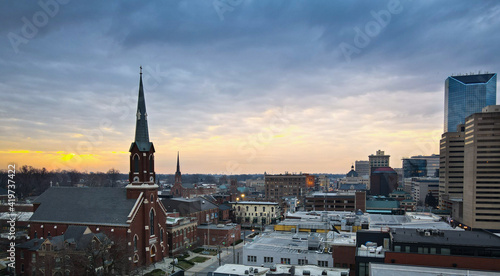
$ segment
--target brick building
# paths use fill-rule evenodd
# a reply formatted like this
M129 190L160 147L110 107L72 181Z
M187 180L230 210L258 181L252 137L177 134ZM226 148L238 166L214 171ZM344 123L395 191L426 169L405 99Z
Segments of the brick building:
M181 217L191 217L197 220L198 225L208 223L219 223L219 209L217 205L203 198L197 197L199 198L184 199L186 198L163 198L162 202L168 212L178 212Z
M280 203L281 206L284 207L283 198L289 196L296 196L299 200L303 200L303 198L307 193L307 191L314 189L315 183L315 179L314 175L304 174L292 174L284 173L286 174L274 175L265 174L265 196L267 200Z
M64 234L57 236L45 238L36 238L16 246L16 273L19 275L41 275L82 275L89 273L89 269L93 268L97 274L111 273L109 265L112 261L119 262L120 256L111 250L112 243L107 236L102 233L95 234L87 226L78 226L70 225ZM100 253L87 256L88 251L94 251Z
M128 257L133 267L147 265L159 261L168 256L168 247L165 234L166 222L168 214L158 197L158 187L155 183L156 177L154 167L155 161L153 144L149 139L148 124L141 71L139 88L138 105L136 116L136 125L135 138L130 147L130 161L129 184L124 188L91 188L51 187L34 201L34 213L30 220L30 237L40 239L63 235L71 225L88 226L91 231L96 234L103 233L116 243L126 244Z
M182 175L180 170L179 153L177 159L177 167L175 175L175 180L174 184L171 189L171 195L175 197L190 198L198 197L206 195L210 195L216 193L217 189L215 184L209 184L187 183L182 183Z
M169 255L174 256L181 254L188 250L192 250L194 246L200 243L197 234L197 228L198 226L196 218L184 217L180 217L176 216L167 218L166 229L169 248Z
M206 224L198 226L198 236L200 239L201 244L205 245L226 247L231 245L235 241L239 240L241 236L241 225L237 224L226 224L228 225L220 224Z
M359 192L327 193L316 193L311 196L306 197L305 202L305 211L356 211L360 210L364 212L366 211L366 194L363 190Z
M419 229L392 228L388 231L357 231L357 237L356 266L358 275L368 275L369 263L381 263L455 268L500 271L500 264L497 260L500 256L500 237L484 230L466 231L453 230Z

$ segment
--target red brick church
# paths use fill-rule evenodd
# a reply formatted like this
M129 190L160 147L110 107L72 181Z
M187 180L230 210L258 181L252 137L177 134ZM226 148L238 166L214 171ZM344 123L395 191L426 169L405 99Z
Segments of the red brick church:
M50 188L35 200L34 205L35 210L30 222L30 238L43 239L63 235L70 225L81 226L87 226L92 232L97 234L102 233L119 243L125 244L129 253L128 259L133 266L142 266L157 262L168 256L169 249L166 230L167 212L158 197L158 187L155 183L155 149L153 143L149 141L148 124L141 70L139 88L138 104L136 116L136 126L135 139L130 148L130 161L129 184L124 188L89 188L55 187ZM26 267L24 273L31 275L47 272L46 268L32 267Z
M171 195L175 197L190 198L201 197L199 196L210 195L216 193L216 189L215 185L211 185L194 183L183 183L180 168L179 157L179 153L177 156L177 167L175 175L175 180L174 184L171 189Z

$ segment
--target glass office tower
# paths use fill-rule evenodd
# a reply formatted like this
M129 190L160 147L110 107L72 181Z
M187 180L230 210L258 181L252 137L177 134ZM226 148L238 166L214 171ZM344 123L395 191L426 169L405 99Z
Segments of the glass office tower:
M446 79L445 86L445 111L444 132L456 132L458 124L464 124L466 117L474 113L481 112L482 108L487 106L496 104L496 91L497 73L488 73L486 74L456 76L451 76Z

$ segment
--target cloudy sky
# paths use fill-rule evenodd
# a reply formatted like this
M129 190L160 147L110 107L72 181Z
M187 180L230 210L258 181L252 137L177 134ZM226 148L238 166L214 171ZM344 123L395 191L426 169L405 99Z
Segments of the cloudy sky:
M42 0L36 1L1 1L0 8L0 162L5 169L12 163L37 167L102 171L115 168L128 173L128 150L134 134L140 66L142 65L150 135L156 149L156 172L174 173L176 153L180 151L182 173L281 173L285 172L346 173L354 160L365 160L379 148L391 156L391 167L401 167L401 157L438 153L438 142L443 130L444 82L448 75L480 71L499 72L500 62L500 3L496 1L320 1L261 1L237 0L140 2L136 1L96 1Z

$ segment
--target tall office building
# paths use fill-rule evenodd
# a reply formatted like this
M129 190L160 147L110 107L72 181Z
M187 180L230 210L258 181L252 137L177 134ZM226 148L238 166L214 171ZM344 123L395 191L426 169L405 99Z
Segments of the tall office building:
M433 154L429 156L424 156L420 155L411 157L412 160L426 160L426 165L427 177L437 177L439 176L439 172L440 156L437 154Z
M422 177L427 176L427 160L423 159L403 158L402 167L403 174L403 178Z
M456 132L447 132L443 134L440 143L440 160L439 183L439 204L441 209L446 210L451 210L452 206L452 200L458 199L462 199L463 191L464 151L464 125L458 125Z
M463 223L474 228L500 229L500 118L500 104L483 108L483 112L474 114L466 118L465 129L464 164Z
M496 104L496 91L497 73L488 73L486 74L452 76L448 77L445 82L445 105L444 128L444 132L454 132L459 124L464 124L466 117L474 113L479 112L486 106Z
M385 167L389 167L389 163L390 155L385 155L385 152L380 150L378 150L375 155L369 155L369 159L370 171L371 173L373 170L373 168Z
M369 161L360 160L356 160L358 161L355 161L355 170L358 174L359 177L368 176L370 175L370 166Z

